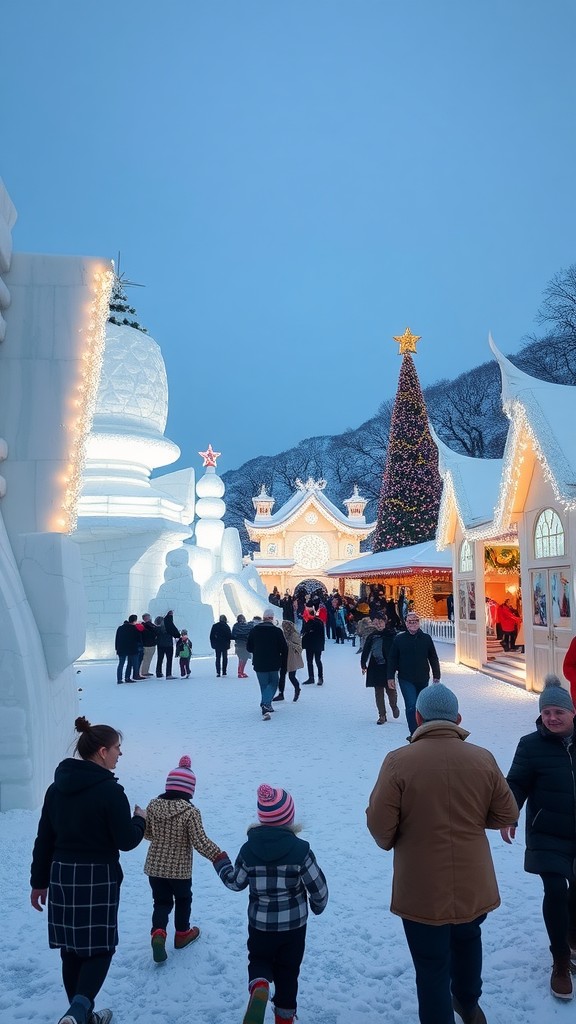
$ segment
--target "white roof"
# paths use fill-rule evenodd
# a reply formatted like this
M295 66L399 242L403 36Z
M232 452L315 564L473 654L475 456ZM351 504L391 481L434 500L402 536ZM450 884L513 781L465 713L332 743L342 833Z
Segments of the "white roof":
M385 572L389 573L395 570L402 570L414 573L423 568L436 568L440 570L451 569L452 565L451 555L449 551L438 551L434 540L405 547L374 553L368 553L325 570L327 576L350 576L360 578L367 573Z
M437 436L431 426L431 432L439 454L439 471L446 484L448 474L452 484L454 500L464 529L471 528L492 521L498 500L503 464L503 459L483 459L470 457L453 451ZM445 486L443 490L442 505L449 499L450 488Z
M533 440L537 455L545 470L549 472L557 500L569 507L576 507L576 387L548 382L530 376L518 368L500 352L490 334L489 344L499 364L502 378L502 401L504 410L512 422L525 419Z
M245 520L245 524L248 531L265 529L275 533L281 527L299 511L301 506L308 504L316 504L320 511L325 513L348 531L352 533L359 531L367 536L375 527L375 523L367 524L364 517L350 519L329 500L321 490L299 489L271 516L257 516L252 520Z

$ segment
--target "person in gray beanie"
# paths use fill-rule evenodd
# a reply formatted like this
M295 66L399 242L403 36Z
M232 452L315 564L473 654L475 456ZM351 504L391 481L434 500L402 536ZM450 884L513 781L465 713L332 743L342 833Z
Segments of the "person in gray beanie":
M576 818L574 794L576 790L576 766L574 740L575 708L570 694L555 674L546 675L539 701L540 715L536 722L536 730L520 739L507 780L520 809L526 803L526 843L524 866L526 872L540 875L544 886L543 915L553 961L550 983L551 992L558 999L568 1000L573 998L573 984L571 974L571 958L576 956L576 878L574 872L576 852ZM517 830L514 824L501 830L502 838L509 844L514 838Z
M420 1023L425 1024L454 1024L455 1010L466 1024L485 1024L486 1019L480 1006L482 950L481 925L489 911L499 906L500 898L485 829L501 829L517 820L518 809L512 794L490 751L466 742L469 733L462 728L457 697L450 689L440 683L423 688L418 695L415 709L416 727L409 744L386 755L367 808L367 825L379 848L395 851L391 911L401 917L415 969Z

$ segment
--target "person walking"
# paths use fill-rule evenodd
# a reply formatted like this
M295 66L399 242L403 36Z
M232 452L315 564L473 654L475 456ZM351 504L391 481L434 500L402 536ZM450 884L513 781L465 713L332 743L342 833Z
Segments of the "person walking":
M40 912L48 901L48 931L50 948L60 948L63 983L70 1006L58 1024L110 1024L112 1010L94 1011L94 1002L106 978L118 941L117 920L120 889L123 876L118 852L133 850L143 838L146 812L136 805L133 816L123 789L113 774L121 753L122 734L108 725L91 725L84 716L75 720L76 731L80 734L74 752L78 757L67 758L57 766L53 782L46 792L33 853L31 871L31 905Z
M270 720L270 716L274 709L271 702L278 688L280 671L285 670L288 653L288 646L283 631L274 624L276 611L273 607L267 607L263 614L263 621L252 628L247 643L247 650L253 655L253 663L260 687L261 695L260 706L263 720Z
M323 913L328 901L328 889L325 877L318 864L309 844L296 836L294 800L286 790L263 784L257 790L258 824L248 828L248 836L233 865L225 851L214 860L214 866L225 887L237 892L249 887L248 922L248 955L249 1001L243 1024L263 1024L272 983L274 988L275 1024L293 1024L296 1018L299 973L305 947L308 906L314 915Z
M540 714L536 721L536 731L520 738L507 779L520 809L526 804L526 841L524 865L525 872L541 875L544 892L542 911L553 961L550 985L552 994L559 999L568 1000L573 998L573 984L571 974L571 956L576 955L576 878L574 873L576 852L576 757L574 741L575 709L571 696L554 674L548 674L539 700ZM510 844L516 835L516 823L500 830L504 841Z
M196 941L200 935L200 928L191 925L193 849L212 862L223 852L205 834L200 812L192 803L197 779L191 768L191 758L183 754L177 767L168 773L164 792L148 804L144 836L150 843L143 871L148 876L153 898L151 937L153 959L157 964L167 960L166 948L167 926L173 907L175 928L174 949L181 949Z
M165 621L166 617L158 616L154 619L154 623L157 633L157 645L156 678L163 678L163 664L165 658L166 664L166 679L173 679L172 671L173 663L173 637L166 627Z
M183 629L176 643L176 656L179 660L181 677L188 677L191 675L190 666L190 661L192 653L192 644L186 629Z
M461 727L457 696L441 683L424 688L418 695L416 706L417 727L411 743L386 755L366 810L368 829L381 850L394 850L391 912L401 917L415 972L420 1024L454 1024L454 1010L465 1024L487 1024L479 1002L482 989L482 955L481 926L487 914L501 904L486 829L500 829L517 820L517 804L491 752L466 742L469 733Z
M309 685L314 684L314 662L316 666L318 677L318 685L323 685L324 680L323 671L322 656L325 646L325 630L322 621L316 615L313 607L307 605L308 617L302 628L302 647L306 652L308 678L304 680L302 685Z
M210 644L215 653L216 676L227 676L228 652L232 636L231 630L228 624L226 615L223 614L219 616L219 621L213 624L210 633Z
M398 681L405 704L405 712L410 735L414 732L417 726L415 712L418 694L428 686L431 667L434 683L440 682L441 674L439 660L432 638L419 628L420 619L415 611L406 614L406 631L397 634L388 652L388 689L395 689L395 674L398 673Z
M139 657L140 635L136 628L137 616L133 614L118 627L115 637L115 649L118 657L117 674L117 684L128 683L142 678L139 672Z
M340 604L334 611L335 635L335 640L336 644L344 644L346 635L346 622L345 613L343 608Z
M273 702L284 701L286 673L294 688L293 702L297 702L302 691L296 674L298 669L303 667L302 648L301 637L294 623L289 620L283 620L281 627L288 646L287 663L281 670L278 686L278 694L273 698Z
M250 656L246 646L248 637L253 627L253 622L248 623L244 615L239 613L236 622L232 628L231 635L235 645L235 650L238 660L238 678L249 678L245 672L245 668Z
M394 719L398 718L400 713L398 705L396 688L390 688L387 681L388 671L387 661L390 648L396 634L394 630L388 627L386 616L384 612L379 612L373 620L373 631L366 637L361 654L361 669L366 678L366 687L373 688L379 717L376 724L385 724L387 720L386 714L385 693L387 694Z
M140 667L139 674L144 678L154 675L150 671L151 661L156 649L157 641L157 631L155 626L152 621L150 614L144 613L142 616L142 621L143 631L141 636L141 640L143 645L143 657Z

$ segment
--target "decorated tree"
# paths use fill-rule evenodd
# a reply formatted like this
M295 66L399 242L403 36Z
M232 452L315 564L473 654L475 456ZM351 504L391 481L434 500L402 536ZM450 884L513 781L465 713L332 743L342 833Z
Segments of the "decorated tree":
M135 286L133 282L124 281L123 275L115 275L109 307L110 311L108 321L119 326L128 326L148 334L147 329L142 326L136 318L136 309L130 305L124 290L126 286Z
M402 362L392 416L386 462L381 489L373 548L374 552L397 548L431 540L435 536L442 485L438 469L438 453L429 430L426 406L411 353L416 352L416 342L420 339L407 328L403 335L393 338L399 343Z

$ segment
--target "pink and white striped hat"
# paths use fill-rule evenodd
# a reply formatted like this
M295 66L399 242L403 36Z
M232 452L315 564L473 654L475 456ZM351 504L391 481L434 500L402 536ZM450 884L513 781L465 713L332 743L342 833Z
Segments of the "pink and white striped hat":
M168 774L165 787L165 791L178 791L193 797L195 791L196 781L196 777L194 773L191 769L191 760L188 755L184 755L180 759L178 767L174 769Z
M295 811L293 798L288 792L281 788L275 788L267 784L261 784L257 791L257 808L258 818L261 824L270 825L290 825L294 821Z

